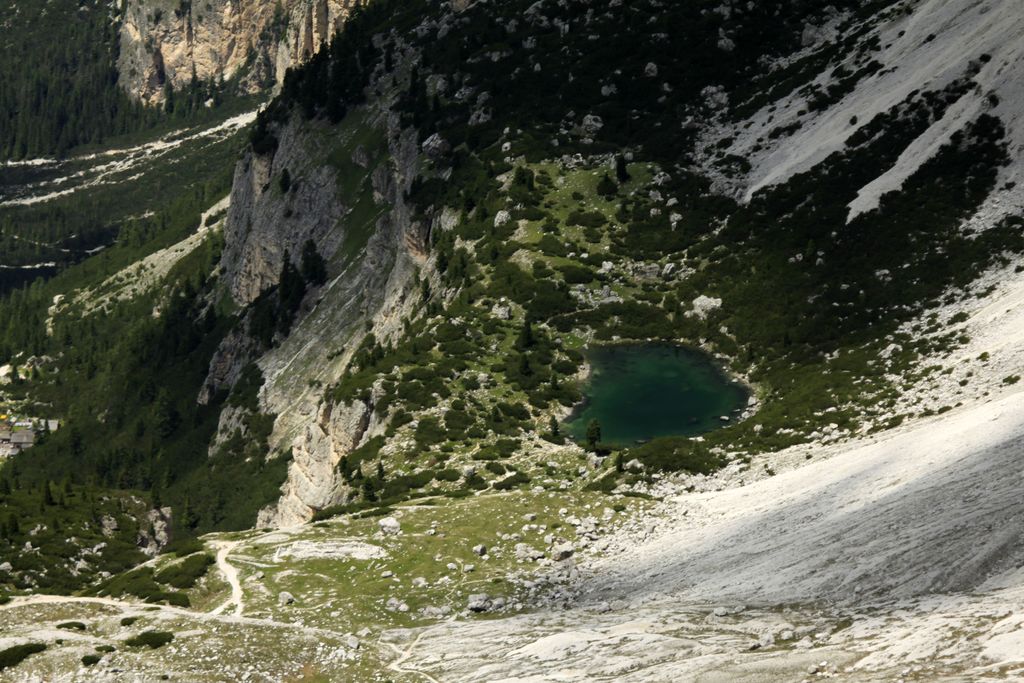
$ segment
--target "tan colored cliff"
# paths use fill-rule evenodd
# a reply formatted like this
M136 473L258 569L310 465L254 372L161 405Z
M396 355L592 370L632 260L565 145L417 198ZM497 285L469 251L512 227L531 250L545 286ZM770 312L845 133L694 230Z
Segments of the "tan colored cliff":
M153 0L127 0L122 18L118 64L121 85L130 94L150 104L163 102L165 82L177 87L186 86L194 78L217 81L237 77L243 92L253 92L281 83L288 68L305 60L330 38L347 15L356 0Z

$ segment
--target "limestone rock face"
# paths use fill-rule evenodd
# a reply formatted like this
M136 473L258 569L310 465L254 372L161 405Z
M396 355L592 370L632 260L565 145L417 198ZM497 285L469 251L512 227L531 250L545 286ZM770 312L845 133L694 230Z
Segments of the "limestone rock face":
M379 386L358 401L334 402L323 391L338 380L366 331L385 341L401 333L403 323L422 303L416 275L440 281L427 250L430 231L453 217L441 212L426 221L413 219L405 200L422 152L415 133L403 128L395 114L373 110L364 113L385 139L378 147L346 154L366 175L366 183L354 194L339 184L337 173L330 165L313 163L324 153L316 147L330 133L315 122L290 121L276 130L278 144L274 152L260 156L249 151L236 168L230 208L224 227L225 242L219 276L223 292L242 308L252 303L264 289L277 284L286 251L296 264L304 242L311 239L328 264L328 282L308 290L291 332L267 351L238 353L239 339L226 338L212 360L205 395L229 388L243 364L256 361L266 379L259 396L261 411L278 415L269 441L272 453L290 449L292 458L280 500L259 513L258 526L292 526L309 520L317 510L350 501L353 494L336 467L341 457L384 429L379 420L387 412L374 410L381 392ZM369 200L377 212L364 246L356 252L351 247L352 230L359 230L352 207L361 199L364 207ZM290 184L280 182L284 170L289 169Z
M374 415L371 402L355 401L350 404L333 405L329 403L322 404L318 419L308 424L303 434L294 441L287 479L276 507L261 512L258 525L293 526L308 521L316 510L347 501L352 494L337 467L339 459L358 445L371 426Z
M172 509L168 506L149 510L140 528L137 543L138 547L146 554L151 557L157 555L167 544L170 540L170 531L172 524Z
M336 228L352 198L338 197L336 173L330 165L312 165L315 144L301 126L286 126L282 130L276 154L260 156L249 151L236 168L229 210L225 224L225 249L221 266L232 298L240 307L252 303L264 289L277 284L286 252L293 263L298 263L303 244L311 238L325 257L336 251L344 234ZM286 171L293 180L283 192L281 180Z
M193 77L203 80L218 80L240 76L244 92L253 92L281 82L287 68L305 60L330 38L353 6L355 0L211 0L204 2L157 0L127 0L120 27L120 50L118 64L121 85L130 94L148 103L163 102L165 82L177 87L188 84Z

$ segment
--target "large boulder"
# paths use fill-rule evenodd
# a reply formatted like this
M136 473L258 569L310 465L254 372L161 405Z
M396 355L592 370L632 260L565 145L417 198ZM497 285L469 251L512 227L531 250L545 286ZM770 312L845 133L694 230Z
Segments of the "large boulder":
M467 605L467 609L472 612L480 613L489 611L492 607L492 602L487 594L474 594L469 596Z
M393 517L386 517L378 521L379 528L381 532L387 535L396 535L401 533L401 526L397 519Z
M569 559L573 556L575 549L572 543L566 542L555 545L551 550L551 557L556 561L561 561Z

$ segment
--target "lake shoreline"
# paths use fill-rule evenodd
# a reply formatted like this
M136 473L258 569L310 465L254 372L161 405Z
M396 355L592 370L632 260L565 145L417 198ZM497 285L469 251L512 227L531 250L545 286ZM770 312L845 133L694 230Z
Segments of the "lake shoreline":
M715 354L703 346L680 340L648 339L617 339L606 343L587 342L582 349L585 359L580 371L575 376L584 398L572 406L559 411L560 421L567 428L570 438L579 443L579 422L588 408L592 406L594 399L593 383L595 372L594 352L601 350L613 350L617 348L655 349L672 350L676 358L682 353L698 364L687 369L691 372L705 363L719 382L716 388L729 392L738 391L743 398L727 409L690 417L686 428L679 428L679 434L662 433L665 429L664 425L657 427L652 435L622 440L611 440L605 443L620 448L624 448L653 439L668 436L687 436L698 439L702 434L746 420L753 416L760 404L757 387L744 374L734 372L729 366L728 359ZM710 420L723 418L721 425L716 425ZM695 433L690 425L702 423ZM705 385L702 390L707 393L709 386ZM683 395L674 399L681 400Z

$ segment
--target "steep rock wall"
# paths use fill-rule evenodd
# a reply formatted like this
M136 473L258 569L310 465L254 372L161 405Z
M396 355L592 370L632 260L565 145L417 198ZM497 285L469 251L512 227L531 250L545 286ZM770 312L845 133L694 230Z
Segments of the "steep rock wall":
M177 87L187 85L193 78L218 80L241 76L242 91L253 92L281 82L287 68L305 60L330 38L353 6L354 0L256 0L245 2L237 0L215 0L193 3L188 0L127 0L121 20L118 67L120 84L130 94L150 104L163 102L165 82Z
M433 264L423 249L428 229L412 220L405 198L417 168L418 158L415 133L400 130L396 119L388 118L388 160L371 173L373 194L389 207L379 221L361 257L325 286L315 307L284 342L259 360L267 380L260 400L278 416L271 442L290 444L293 457L279 503L261 512L259 524L270 526L291 526L308 521L317 510L349 501L353 493L344 483L336 466L341 457L384 430L386 410L378 410L379 387L374 387L369 400L333 403L319 387L330 386L340 377L368 326L377 339L390 340L400 333L403 319L415 315L420 304L417 276L433 277Z
M351 493L335 469L340 458L383 429L384 411L376 411L376 391L367 401L333 402L325 397L325 388L335 384L367 330L384 340L394 338L402 330L402 320L415 315L421 303L418 277L436 278L427 250L430 227L414 219L405 199L420 162L416 132L401 127L397 116L368 107L346 131L296 119L276 130L277 150L264 156L248 152L236 167L230 210L224 227L225 245L220 267L221 295L240 308L252 304L262 291L277 284L286 252L295 263L305 241L312 240L328 263L328 282L308 290L291 333L262 353L245 334L245 321L224 341L212 361L200 401L232 386L243 366L255 360L266 379L260 394L261 410L278 415L270 442L271 452L289 448L293 457L279 502L260 513L260 526L289 526L307 521L319 509L347 501ZM292 181L282 190L281 176L286 168Z
M343 231L337 229L353 198L339 196L335 170L331 166L316 163L319 131L313 123L309 128L296 124L281 128L277 152L268 155L246 154L236 167L232 190L232 198L224 229L225 245L221 266L228 293L237 305L245 306L253 302L264 289L277 284L286 251L295 262L305 241L312 238L326 257L335 253L344 236ZM281 189L285 171L291 180L286 191Z

